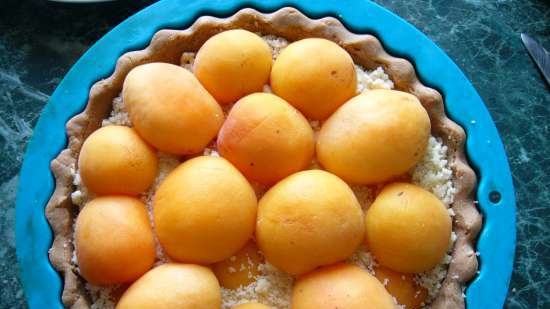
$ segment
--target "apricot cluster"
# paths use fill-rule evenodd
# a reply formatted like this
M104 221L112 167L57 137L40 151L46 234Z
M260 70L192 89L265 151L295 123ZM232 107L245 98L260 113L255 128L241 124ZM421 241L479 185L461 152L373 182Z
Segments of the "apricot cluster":
M412 274L430 270L442 259L449 246L451 220L444 205L432 194L412 184L392 182L412 169L422 157L427 146L431 128L428 114L416 97L405 92L390 90L369 90L357 95L357 79L353 59L342 47L329 40L317 38L299 40L287 46L274 61L268 45L261 37L249 31L237 29L222 32L209 38L197 52L192 72L174 64L152 63L140 65L128 72L121 94L133 127L107 126L97 130L83 142L78 164L82 181L95 197L84 206L76 221L76 250L81 274L89 282L100 285L132 283L118 303L117 309L145 308L219 309L221 302L220 287L233 289L250 284L259 274L259 265L266 261L297 278L292 299L292 309L372 308L389 309L395 306L389 292L408 308L419 308L427 294L413 281ZM183 162L162 181L154 193L151 222L146 205L138 197L150 188L158 174L157 151L182 156ZM360 268L343 263L364 241L379 263L374 276ZM371 207L364 213L350 185L384 185ZM155 238L172 262L152 268L155 261ZM220 157L199 155L213 140ZM233 309L269 309L264 304L246 303ZM258 183L268 189L259 201L251 183ZM317 137L309 121L323 122ZM315 157L324 170L309 170ZM262 92L267 83L274 93Z

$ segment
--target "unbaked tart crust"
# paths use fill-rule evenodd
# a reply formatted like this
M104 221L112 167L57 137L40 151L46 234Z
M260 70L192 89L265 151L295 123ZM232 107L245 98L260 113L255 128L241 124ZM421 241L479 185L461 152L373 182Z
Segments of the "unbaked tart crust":
M152 62L163 62L179 64L182 52L196 52L208 38L225 30L240 28L259 33L272 35L294 41L310 37L320 37L336 42L351 55L355 63L368 70L382 67L394 83L395 89L413 94L420 100L430 117L432 134L447 146L448 164L453 170L452 181L456 190L452 205L453 219L453 230L456 234L452 256L446 276L437 295L431 304L432 309L465 307L463 292L467 282L476 274L478 263L474 248L474 244L482 223L481 217L475 205L476 176L468 164L464 153L465 131L445 115L442 95L432 88L424 86L417 78L412 64L404 59L393 57L386 53L378 39L371 35L350 33L337 19L330 17L312 20L293 8L284 8L270 14L264 14L252 9L244 9L229 18L200 17L190 28L183 30L162 30L155 34L149 46L143 50L125 53L118 59L114 73L109 77L94 84L90 91L88 103L84 111L71 119L67 124L68 146L51 164L56 181L56 188L46 207L46 215L52 227L55 236L49 255L52 265L63 275L64 283L62 302L69 309L91 308L89 295L85 288L85 281L78 274L72 261L74 247L73 243L74 221L79 208L72 203L74 168L83 142L92 132L99 128L111 112L113 99L121 92L124 79L131 69L139 65Z

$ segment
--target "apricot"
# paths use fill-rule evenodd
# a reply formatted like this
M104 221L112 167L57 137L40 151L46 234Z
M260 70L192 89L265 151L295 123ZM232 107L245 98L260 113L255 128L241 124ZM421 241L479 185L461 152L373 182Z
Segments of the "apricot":
M256 245L253 241L249 241L247 244L231 257L225 260L212 265L212 268L221 285L225 288L232 289L236 289L241 286L246 286L253 282L260 273L258 267L263 262L263 258Z
M243 96L255 92L259 92L268 81L272 63L272 57L270 49L266 42L260 37L252 32L241 29L223 31L211 37L204 43L197 53L193 68L196 76L208 91L222 104L233 103Z
M83 182L89 190L98 195L115 194L136 195L146 190L153 182L156 176L158 167L158 160L156 154L152 148L144 142L132 128L112 125L100 128L91 134L83 143L78 160L79 172Z
M119 196L106 196L96 198L86 204L77 217L75 230L76 252L80 273L88 282L98 285L109 285L130 282L140 277L152 267L155 259L155 248L152 230L148 218L146 207L141 201L133 197Z
M323 125L319 133L316 148L318 159L324 168L349 182L359 184L372 184L384 182L405 173L415 166L422 157L426 149L430 135L430 120L426 111L416 97L408 93L392 90L371 90L358 95L347 102L332 115Z
M275 61L271 73L270 82L273 92L287 101L303 113L306 117L316 120L321 120L326 118L336 110L342 104L355 95L357 84L355 68L352 58L343 48L331 41L319 38L308 38L291 43L283 50Z
M269 93L254 93L239 100L233 107L219 133L217 143L220 154L231 162L248 178L266 184L272 184L293 173L304 169L310 164L314 151L314 143L313 130L303 115L293 107L282 99Z
M236 307L232 307L232 309L271 309L271 307L258 303L252 302L254 303L247 303L235 306Z
M417 273L430 270L440 262L449 247L452 225L448 211L441 201L433 194L413 184L401 183L394 183L384 187L366 213L366 238L368 247L380 264L398 272L407 273Z
M320 266L334 263L347 258L354 252L363 240L364 232L364 220L361 208L353 192L345 182L330 173L320 170L309 170L294 174L284 179L271 188L262 198L259 203L256 231L257 242L267 260L276 267L290 274L301 274Z
M292 297L292 303L291 307L294 309L333 309L337 308L350 309L363 309L367 308L386 309L396 309L392 298L377 279L364 270L356 266L342 263L320 268L298 278L294 285Z
M213 273L209 268L201 266L189 264L180 264L170 263L158 266L148 272L142 277L131 285L125 292L116 306L116 309L154 309L163 308L186 309L219 309L221 306L221 294L220 287Z
M381 266L375 266L375 277L384 285L386 289L397 301L400 305L404 305L408 309L418 309L422 308L428 295L428 291L415 282L412 274L404 274L393 271L391 269Z
M170 257L177 261L201 264L209 264L227 259L245 245L252 236L256 219L257 205L257 199L254 191L244 176L224 158L201 156L186 161L171 172L158 188L153 201L153 207L155 226L160 243Z
M217 134L223 122L223 111L216 101L199 82L192 73L182 67L166 63L150 63L134 67L126 77L123 87L123 99L130 118L137 132L147 141L161 151L173 154L191 154L200 152Z

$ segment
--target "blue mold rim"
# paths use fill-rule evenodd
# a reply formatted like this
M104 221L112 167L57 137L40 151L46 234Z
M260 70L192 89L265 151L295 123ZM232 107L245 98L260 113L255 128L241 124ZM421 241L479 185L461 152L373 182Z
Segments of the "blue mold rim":
M104 36L83 55L62 80L45 107L35 128L33 137L28 145L21 171L16 203L16 247L21 280L30 309L64 309L61 301L62 279L49 262L48 251L52 242L52 233L45 216L44 209L54 189L54 180L49 164L66 145L66 134L65 125L71 117L83 110L87 102L89 90L93 83L111 74L117 59L125 52L140 49L148 45L155 32L161 29L184 29L202 15L224 17L232 15L241 8L250 7L263 12L271 12L286 6L294 7L311 17L333 16L339 19L355 33L374 33L392 54L412 61L419 76L426 85L438 89L445 97L447 115L463 127L467 133L466 152L478 175L477 199L485 220L477 244L480 260L479 274L469 285L465 292L467 309L500 309L504 304L512 271L516 240L515 219L515 199L512 179L505 151L496 128L488 111L475 89L457 66L439 47L413 26L388 10L369 1L262 0L216 0L212 1L192 0L163 0L148 7L127 19Z

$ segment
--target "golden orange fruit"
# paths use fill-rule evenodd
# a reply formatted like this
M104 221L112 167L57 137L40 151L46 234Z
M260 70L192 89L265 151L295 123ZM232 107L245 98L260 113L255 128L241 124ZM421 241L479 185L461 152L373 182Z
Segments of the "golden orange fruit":
M209 268L197 265L169 263L158 266L148 272L142 277L131 285L125 292L116 306L116 309L157 309L162 308L185 309L219 309L221 306L221 293L220 288L215 276Z
M416 97L408 93L392 90L369 90L351 99L342 106L323 124L318 136L316 148L318 161L328 170L349 182L359 184L374 184L384 182L405 173L415 166L422 157L426 149L430 135L430 120L426 111Z
M259 36L249 31L241 29L223 31L211 37L204 43L197 53L193 67L194 73L207 90L222 104L232 103L250 93L262 91L264 85L268 82L272 61L272 57L270 49L266 42Z
M260 273L258 266L263 262L263 258L254 242L251 239L245 246L232 256L227 259L212 265L212 268L222 287L230 289L236 289L241 286L245 286L255 281L256 278Z
M321 120L327 118L341 105L356 94L357 80L354 63L350 55L342 48L334 42L320 38L309 38L294 42L284 48L273 64L270 79L270 84L273 92L287 101L303 113L306 117L317 120Z
M257 199L254 191L244 176L224 158L201 156L186 161L171 172L161 184L156 192L153 203L155 227L160 243L168 255L175 260L182 262L202 264L208 264L225 260L242 248L253 234L257 209Z
M377 279L366 271L356 266L342 263L323 267L299 277L295 283L293 290L291 307L294 309L333 309L337 308L348 309L363 309L367 308L386 309L396 309L392 298Z
M147 189L155 179L158 167L158 160L155 152L132 128L112 125L100 128L92 133L83 143L78 160L79 172L83 182L89 190L98 195L114 194L137 195Z
M435 195L415 185L406 183L394 183L384 187L366 213L366 238L369 249L380 264L398 272L407 273L417 273L427 271L434 267L441 261L449 247L452 228L451 218L445 206Z
M217 142L218 150L222 156L230 161L248 178L266 184L272 184L293 173L304 169L310 164L314 151L314 142L313 131L307 120L297 110L282 99L272 94L266 93L254 93L239 100L233 107L220 131Z
M388 292L397 300L398 304L405 306L408 309L419 309L423 307L429 292L414 281L414 275L408 274L404 274L396 272L388 268L381 266L375 266L375 276L385 287Z
M363 240L364 232L364 222L362 210L353 192L345 182L330 173L320 170L309 170L294 174L284 179L271 188L262 198L259 203L256 231L257 242L267 261L283 271L292 274L302 274L320 266L337 262L345 259L353 253Z
M137 198L122 196L105 196L96 198L86 204L77 217L75 228L76 252L80 273L88 282L99 285L109 285L130 282L137 279L151 268L155 259L155 248L151 226L148 217L146 206Z
M135 67L128 74L124 82L123 91L123 99L130 118L135 128L144 139L161 151L173 154L191 154L201 152L216 135L223 122L223 111L216 101L189 71L179 66L166 63L150 63Z

